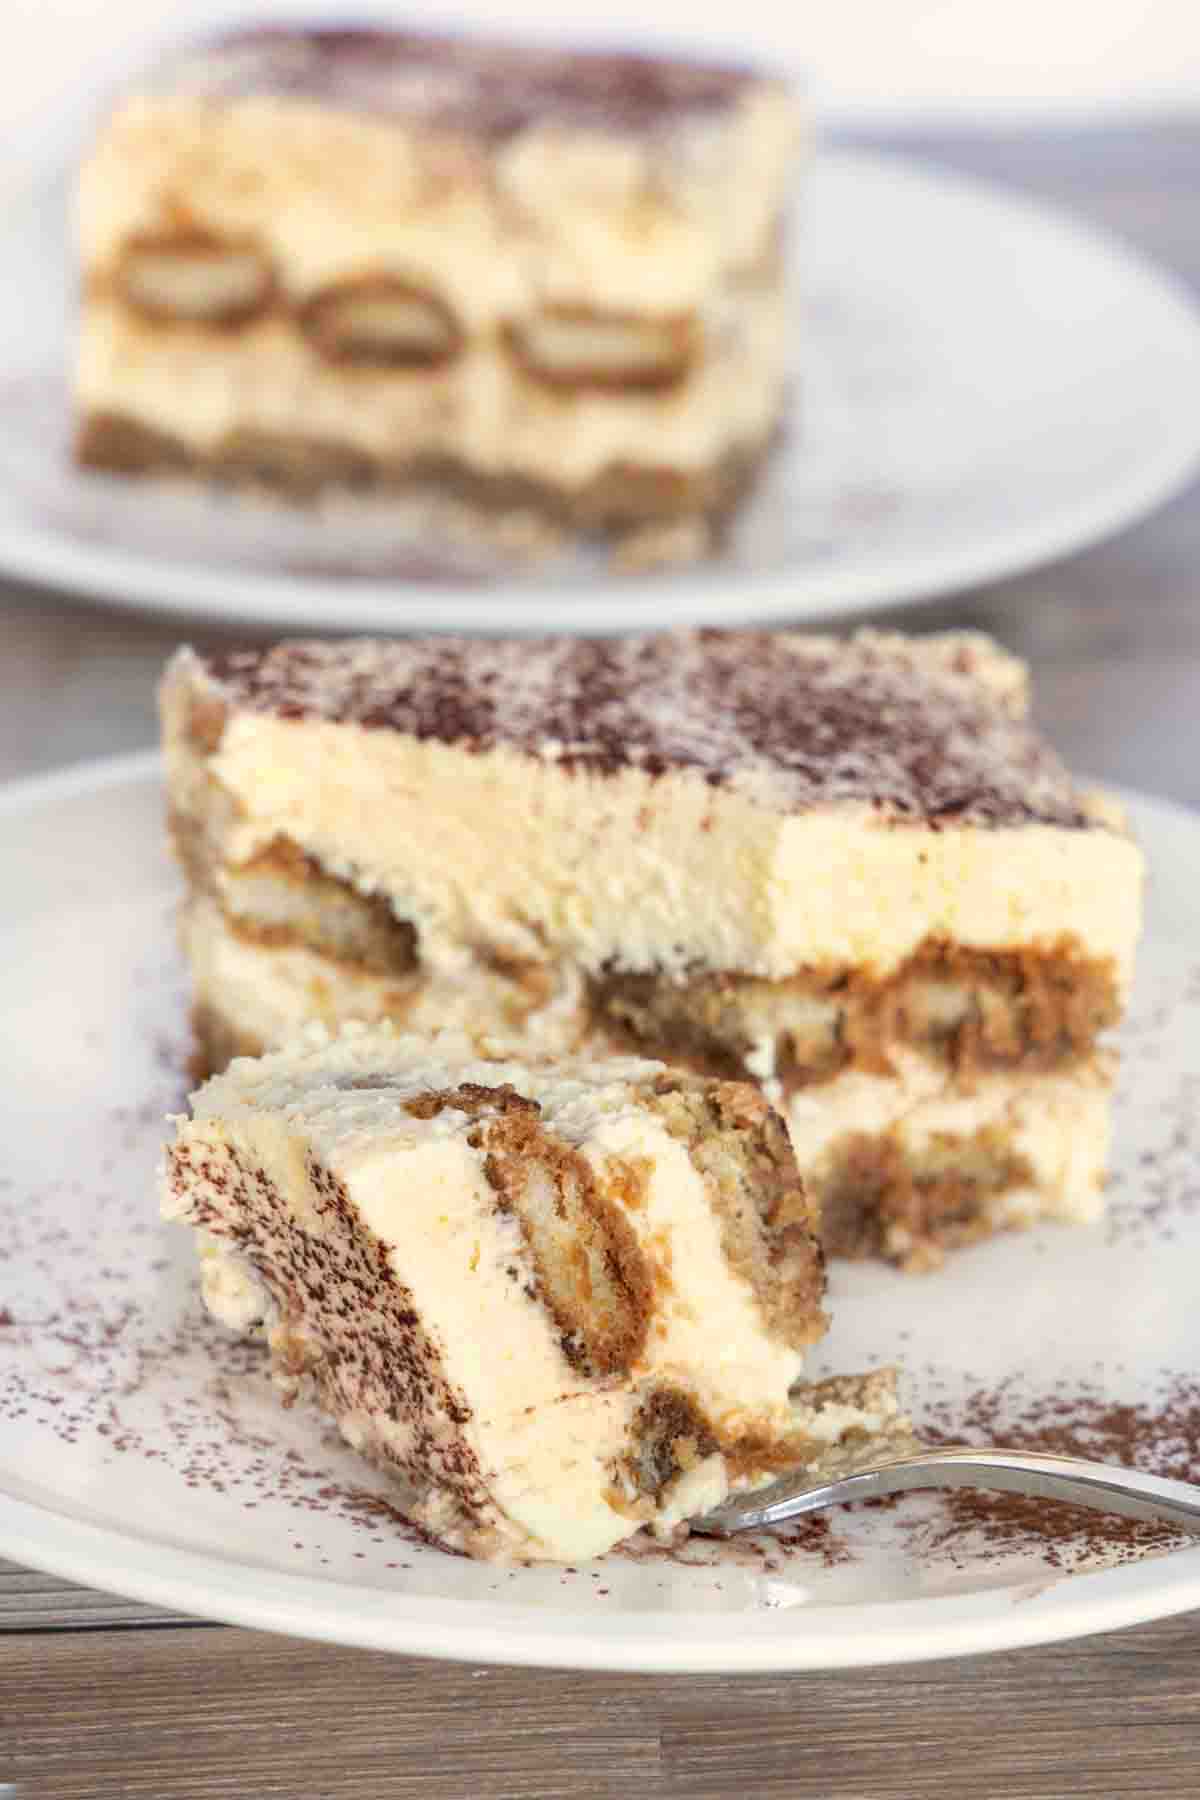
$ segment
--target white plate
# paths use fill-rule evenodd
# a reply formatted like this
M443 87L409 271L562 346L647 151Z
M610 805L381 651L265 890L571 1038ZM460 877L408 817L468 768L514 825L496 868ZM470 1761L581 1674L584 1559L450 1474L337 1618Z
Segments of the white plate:
M377 502L336 502L313 512L74 473L67 457L71 271L65 259L65 184L44 175L6 209L0 232L0 569L123 606L292 629L623 629L634 625L847 615L878 604L916 600L1023 570L1117 531L1184 482L1200 451L1200 330L1192 305L1168 280L1118 245L1017 197L949 175L866 154L828 150L819 159L796 235L804 296L795 320L799 391L789 439L724 558L690 573L619 579L593 553L546 566L537 577L482 567Z
M1019 1533L1008 1545L946 1533L945 1501L914 1495L890 1511L861 1510L832 1522L834 1555L759 1542L697 1546L698 1563L614 1556L579 1570L486 1568L414 1543L370 1501L387 1491L307 1410L282 1411L261 1371L261 1353L208 1324L198 1301L187 1233L158 1224L153 1179L167 1111L180 1105L186 1025L170 924L175 882L162 851L158 767L145 757L101 764L13 787L0 797L0 939L6 950L0 1017L0 1275L0 1553L95 1586L256 1627L399 1651L486 1661L691 1671L811 1668L909 1660L1066 1638L1200 1606L1200 1549L1183 1548L1098 1572L1065 1574ZM844 1369L902 1360L916 1417L954 1423L981 1387L1020 1415L1034 1400L1087 1388L1129 1403L1152 1403L1169 1374L1200 1364L1194 1273L1200 1253L1200 1076L1200 929L1191 899L1200 884L1200 819L1148 801L1135 811L1155 876L1118 1125L1117 1180L1109 1225L1092 1230L1046 1229L961 1253L942 1276L906 1279L879 1267L835 1267L831 1286L835 1323L820 1363Z

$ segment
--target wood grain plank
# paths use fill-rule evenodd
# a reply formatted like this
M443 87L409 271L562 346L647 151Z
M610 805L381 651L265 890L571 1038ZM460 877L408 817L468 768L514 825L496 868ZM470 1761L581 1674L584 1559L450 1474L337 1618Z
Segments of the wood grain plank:
M770 1678L646 1677L471 1667L348 1651L233 1629L15 1636L0 1640L0 1776L31 1800L106 1800L109 1795L178 1800L244 1800L257 1796L422 1796L422 1800L600 1800L645 1791L673 1800L790 1796L797 1800L1065 1800L1128 1800L1137 1792L1173 1800L1200 1792L1200 1618L1192 1616L1075 1645L911 1668Z
M161 1632L10 1638L0 1641L0 1686L12 1723L7 1747L0 1735L0 1765L22 1796L93 1800L112 1794L208 1800L274 1796L420 1795L421 1799L564 1800L574 1795L617 1796L645 1791L660 1773L659 1736L630 1681L436 1664L328 1648L246 1632L168 1629Z
M97 1591L0 1559L0 1631L95 1629L120 1626L194 1622L188 1616Z
M799 1684L698 1682L667 1714L663 1747L668 1792L698 1800L724 1800L741 1787L764 1800L785 1795L801 1800L856 1796L877 1800L928 1800L943 1796L1021 1800L1127 1800L1137 1792L1170 1798L1200 1793L1200 1672L1193 1666L1200 1643L1200 1618L1195 1615L1130 1632L1038 1650L847 1676L821 1674Z

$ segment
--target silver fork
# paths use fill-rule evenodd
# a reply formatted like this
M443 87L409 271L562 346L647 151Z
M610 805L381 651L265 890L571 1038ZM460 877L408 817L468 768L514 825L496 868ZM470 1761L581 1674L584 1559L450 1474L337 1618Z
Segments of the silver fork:
M866 1500L914 1489L969 1487L1001 1490L1071 1502L1089 1508L1200 1533L1200 1486L1082 1459L1032 1452L952 1445L879 1458L849 1472L831 1476L811 1467L788 1474L761 1488L735 1496L689 1524L694 1532L724 1538L745 1530L765 1529L834 1505Z

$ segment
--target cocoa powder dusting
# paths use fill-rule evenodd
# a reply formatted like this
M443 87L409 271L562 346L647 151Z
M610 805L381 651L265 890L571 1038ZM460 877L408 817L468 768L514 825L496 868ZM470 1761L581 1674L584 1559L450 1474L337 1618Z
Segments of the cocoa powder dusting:
M1037 821L1071 829L1085 829L1090 821L1066 768L1004 690L1001 654L953 635L907 640L864 632L843 641L753 631L699 630L615 639L564 637L512 640L452 638L280 642L267 651L231 651L209 658L193 678L232 708L294 721L316 719L402 733L480 753L502 746L569 770L603 776L634 768L652 779L682 771L786 813L820 805L867 805L891 823L1007 825Z
M923 1434L930 1442L993 1445L1092 1459L1184 1481L1200 1477L1200 1379L1181 1373L1167 1379L1160 1401L1153 1405L1122 1403L1095 1392L1054 1392L1029 1404L1014 1420L1002 1388L980 1388L961 1409L937 1409ZM927 1549L957 1559L966 1554L987 1556L1025 1539L1050 1567L1065 1567L1081 1555L1112 1563L1191 1542L1187 1533L1038 1497L963 1489L943 1495L946 1519L928 1540Z
M167 60L157 73L154 85L227 98L264 93L310 99L332 107L395 119L410 127L457 133L486 145L502 142L522 130L552 122L560 128L647 134L680 122L730 111L753 77L746 68L699 63L674 57L550 48L493 39L375 28L266 24L237 32Z

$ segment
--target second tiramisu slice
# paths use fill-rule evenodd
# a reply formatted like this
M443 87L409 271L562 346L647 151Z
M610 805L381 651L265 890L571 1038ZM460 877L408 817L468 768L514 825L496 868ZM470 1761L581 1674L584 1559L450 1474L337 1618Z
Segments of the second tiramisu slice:
M190 882L183 930L194 976L198 1038L209 1063L283 1043L305 1019L393 1018L420 1032L455 1024L550 1053L613 1043L712 1074L754 1076L785 1111L802 1170L821 1201L830 1248L919 1264L991 1230L1043 1216L1086 1221L1099 1211L1112 1069L1103 1039L1121 1013L1140 921L1141 858L1110 807L1080 790L1027 720L1025 670L988 641L960 634L912 641L864 633L851 640L713 631L622 640L299 642L205 661L185 651L171 665L162 696L174 832Z
M310 493L334 484L451 494L476 514L527 512L543 524L622 533L649 525L696 538L730 514L765 455L782 415L792 347L782 248L801 118L784 84L748 69L395 30L267 27L233 34L174 58L139 81L108 118L80 172L77 213L83 297L76 376L77 458L87 466L136 475L163 470Z

